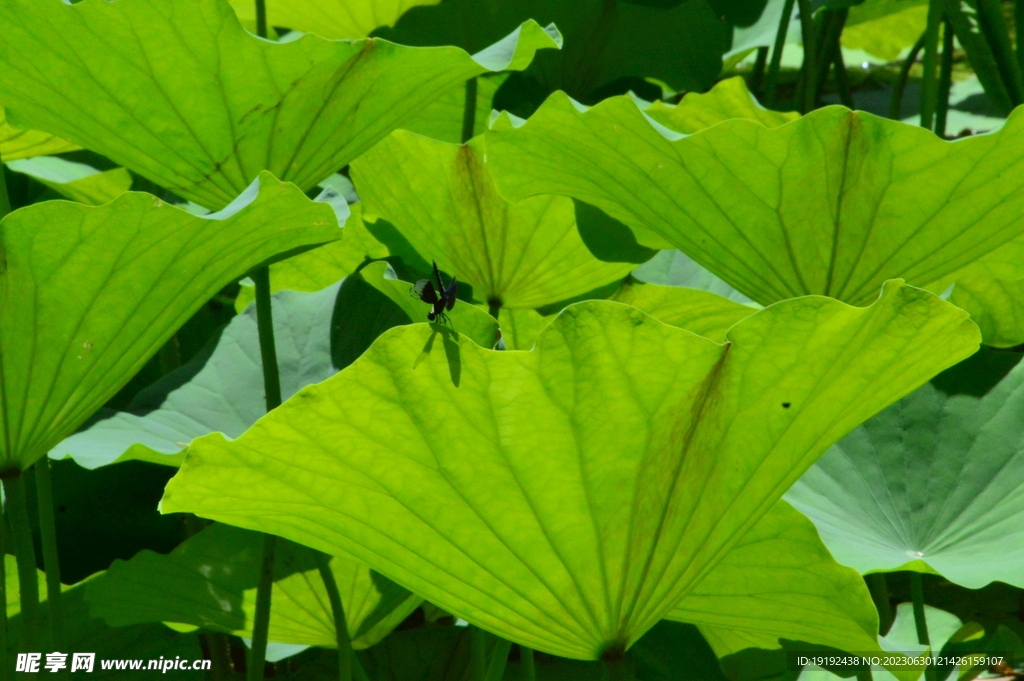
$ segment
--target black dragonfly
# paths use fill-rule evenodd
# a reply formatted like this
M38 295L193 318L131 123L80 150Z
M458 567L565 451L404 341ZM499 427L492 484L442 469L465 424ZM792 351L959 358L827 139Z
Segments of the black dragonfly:
M451 322L445 312L453 309L456 300L457 290L457 278L453 277L446 287L435 261L432 268L436 285L428 279L418 281L412 290L422 301L432 305L432 309L427 315L427 320L433 322L437 320L444 322Z

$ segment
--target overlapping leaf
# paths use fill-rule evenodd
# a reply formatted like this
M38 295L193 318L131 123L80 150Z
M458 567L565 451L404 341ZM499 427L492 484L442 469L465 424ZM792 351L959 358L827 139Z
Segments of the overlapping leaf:
M101 171L86 164L74 162L59 157L42 156L33 158L12 161L6 165L11 170L28 175L69 199L90 205L101 205L109 202L130 189L132 182L129 172L124 167Z
M450 144L397 130L352 164L352 176L366 212L388 219L419 254L472 286L475 299L508 308L535 308L566 300L624 277L635 266L630 263L605 263L591 254L578 232L573 202L566 197L550 196L532 198L515 204L504 200L497 193L484 160L482 136L465 145Z
M225 525L213 525L191 538L166 555L144 550L128 561L116 561L107 572L87 585L87 596L92 614L115 626L171 621L251 637L261 545L261 535ZM276 554L269 637L274 642L335 647L337 640L331 606L311 549L282 541ZM365 567L334 556L330 562L345 610L349 635L355 648L369 647L385 636L418 606L422 600Z
M807 297L772 306L737 323L724 346L659 322L628 306L598 300L569 307L544 331L533 352L495 352L422 325L389 330L353 365L321 384L308 387L233 442L216 434L196 441L161 502L163 512L189 511L239 526L267 531L335 554L355 557L446 610L514 641L563 656L587 659L619 654L673 608L765 513L786 489L838 436L977 347L977 331L962 312L925 292L892 282L875 305L860 310L823 297Z
M0 158L5 162L31 157L62 153L76 150L80 148L72 143L47 133L29 130L20 130L13 127L7 122L4 110L0 107Z
M251 306L232 321L197 357L140 393L125 412L103 409L80 431L62 441L50 451L51 458L73 457L79 465L92 468L127 459L140 459L167 465L179 465L183 457L177 455L194 439L215 431L236 438L266 413L262 366L255 306ZM274 327L282 394L286 399L305 386L325 380L357 358L381 332L395 325L423 321L429 308L410 296L410 284L385 277L386 263L373 264L344 281L312 294L284 291L273 295ZM496 322L486 313L460 301L450 315L454 326L476 343L491 347L497 338Z
M611 98L585 111L563 95L555 94L525 123L501 115L487 135L488 159L500 191L514 201L538 194L564 194L591 203L632 227L644 244L676 246L744 294L762 304L805 294L824 294L858 305L871 301L884 281L897 276L926 287L993 253L1024 232L1024 165L1016 151L1024 134L1024 115L1013 115L999 132L950 144L920 128L837 107L821 108L791 123L770 129L749 120L729 120L686 137L651 123L628 97Z
M128 193L108 205L96 208L60 201L41 203L7 215L0 224L0 245L5 259L0 281L0 450L2 471L26 468L72 432L118 390L201 304L234 278L278 254L339 238L338 220L329 206L309 201L298 189L265 174L224 213L199 219L148 194Z
M315 34L328 39L359 39L367 36L376 29L383 26L391 26L405 11L414 6L436 4L438 0L330 0L267 0L266 5L267 24ZM255 23L255 3L249 0L230 0L240 20Z
M1024 545L1020 528L1024 512L1024 429L1019 418L1024 400L1024 364L1018 364L1021 355L984 351L931 381L853 431L836 445L788 492L786 498L813 521L836 560L862 571L909 569L934 572L969 588L980 588L995 579L1024 587Z
M29 0L1 0L0 13L4 18L4 40L0 45L0 101L15 124L46 130L96 151L185 198L211 209L224 207L264 169L307 190L358 156L448 87L484 72L525 68L537 49L558 46L557 31L527 21L504 40L473 56L457 48L414 49L375 39L331 42L312 35L282 45L248 35L225 0L123 0L115 3L89 0L73 5ZM56 43L45 37L59 33Z

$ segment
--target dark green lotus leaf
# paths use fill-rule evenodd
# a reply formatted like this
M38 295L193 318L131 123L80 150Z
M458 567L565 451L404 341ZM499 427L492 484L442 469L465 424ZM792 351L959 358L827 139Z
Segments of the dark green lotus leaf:
M212 210L225 206L264 169L307 190L351 161L452 85L485 72L526 68L536 50L559 45L558 31L529 22L508 28L509 37L473 56L456 47L413 49L381 40L329 41L310 34L288 44L262 40L244 31L226 0L123 0L116 2L89 0L72 5L31 0L1 0L0 13L4 18L4 39L0 46L0 101L14 125L45 130L103 154L178 195Z
M221 214L199 218L144 193L125 193L112 203L96 208L59 200L37 204L8 214L0 224L0 242L5 268L0 275L0 423L0 470L25 469L75 430L123 386L189 317L218 290L250 269L286 251L331 241L341 236L331 207L309 201L296 187L279 182L265 172L240 199Z
M836 560L862 572L906 569L933 572L969 588L978 588L997 580L1024 587L1024 537L1021 530L1024 511L1024 425L1019 416L1024 406L1024 367L1019 354L984 351L951 369L854 430L823 456L788 493L786 498L813 521Z
M40 156L32 158L11 161L6 165L10 170L26 174L69 199L90 205L102 205L113 200L131 188L132 180L130 173L124 167L101 171L88 165L53 156Z
M128 561L115 561L105 574L89 582L85 590L92 614L115 626L169 621L250 637L262 540L260 534L216 523L182 543L167 556L144 550ZM334 647L337 641L332 610L311 549L282 540L276 551L269 638L273 642ZM418 607L422 600L387 579L356 563L335 557L330 561L344 606L349 635L356 649L374 645Z
M215 431L236 438L266 413L262 367L255 306L251 306L232 321L198 356L140 393L125 412L102 409L82 430L62 441L49 452L52 458L72 457L81 466L92 468L134 458L177 467L183 458L177 455L194 439ZM385 277L386 263L377 263L344 281L314 293L283 291L273 295L274 326L283 397L287 398L309 384L323 381L356 359L388 327L424 320L428 307L410 295L410 284ZM488 314L460 301L450 315L454 326L476 342L490 348L496 340L496 324Z
M0 158L4 162L40 156L63 153L80 149L77 145L48 133L30 130L20 130L13 127L7 122L4 110L0 107Z
M621 279L635 266L631 263L605 263L593 256L578 232L573 201L561 196L536 197L513 204L498 196L484 160L482 136L464 145L444 143L399 129L351 164L352 176L365 212L387 219L420 255L472 286L476 300L509 308L536 308L566 300Z
M586 111L563 94L554 94L527 122L500 115L487 135L488 160L500 192L512 201L539 194L569 195L592 204L633 228L642 244L676 247L761 305L806 294L824 294L859 306L874 300L883 281L897 276L926 287L985 257L999 257L1001 247L1024 233L1024 161L1016 151L1024 134L1024 112L1011 117L999 132L946 143L922 128L839 107L821 108L788 124L769 129L751 120L729 120L686 136L651 121L630 98L615 96Z
M682 599L830 444L871 415L977 348L978 332L963 312L925 291L890 282L875 305L858 309L824 297L803 297L761 310L733 326L724 345L659 322L628 305L597 300L568 307L545 329L532 352L492 352L435 326L414 325L388 330L359 360L329 380L302 390L235 441L216 434L194 441L180 470L165 489L162 512L186 511L250 529L260 529L334 554L356 558L451 613L518 643L563 656L589 660L622 652Z
M579 0L575 3L556 0L447 0L437 5L412 8L391 28L378 34L399 43L410 45L457 45L469 51L481 50L528 19L557 25L565 37L565 46L559 54L541 54L527 73L541 97L559 88L582 100L599 99L601 87L614 87L625 78L655 78L671 84L676 90L706 90L715 82L722 68L722 55L729 47L731 25L704 0L688 0L666 8L643 6L618 0Z

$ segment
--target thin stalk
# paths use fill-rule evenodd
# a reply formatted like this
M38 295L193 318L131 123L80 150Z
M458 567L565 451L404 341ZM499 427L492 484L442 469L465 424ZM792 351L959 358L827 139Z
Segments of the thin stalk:
M61 606L61 583L52 487L52 482L49 458L44 456L34 464L36 482L40 532L47 589L47 599L52 647L56 651L64 651L64 637L63 614Z
M9 510L13 543L18 569L21 612L21 634L20 649L30 651L38 649L39 594L36 570L37 566L31 529L23 474L17 477L5 479L3 484Z
M477 102L478 84L477 78L474 77L467 80L465 84L465 94L463 122L461 140L463 145L472 139L475 127L475 118Z
M915 625L919 644L931 647L924 608L923 580L920 573L913 570L910 574L912 594L912 605ZM932 665L928 665L925 669L925 677L927 681L935 681L936 666Z
M764 79L769 49L766 45L757 49L755 61L751 76L751 80L750 91L759 95Z
M252 276L255 283L257 322L263 372L266 408L269 412L280 405L282 400L274 334L271 302L269 268L265 266L257 269ZM264 534L253 626L252 645L248 663L247 676L250 681L263 679L269 623L276 539L274 535Z
M8 665L8 627L7 608L3 606L0 610L0 681L9 681L12 667ZM6 579L6 567L4 559L7 542L3 503L0 503L0 603L7 604Z
M847 18L848 10L843 9L839 10L829 10L824 13L823 26L818 52L817 79L815 84L814 101L814 107L818 103L828 77L829 72L835 60L835 55L840 43L841 34Z
M852 89L850 84L849 77L843 57L840 43L837 41L835 48L834 60L833 62L840 100L843 105L851 109L855 108L855 103L852 94Z
M785 44L789 26L792 17L795 0L785 0L781 17L766 76L764 102L767 107L774 104L777 87L783 49Z
M888 117L897 120L901 119L903 97L908 80L910 71L913 65L917 60L919 55L925 44L926 34L922 35L912 48L902 65L890 103L889 108Z
M485 681L487 672L486 655L486 651L487 633L477 627L470 625L470 634L471 638L470 651L470 659L471 673L470 677L472 681Z
M523 672L522 676L525 681L536 681L536 671L534 655L534 650L528 647L520 646L520 654L521 664Z
M929 0L929 6L925 33L922 84L922 93L920 113L920 126L929 129L933 129L938 93L937 69L938 65L938 35L943 16L943 0Z
M255 0L256 23L257 35L263 38L267 38L268 34L267 26L266 9L265 0Z
M330 567L330 556L317 552L316 556L318 571L325 587L332 610L336 632L336 640L338 648L339 676L339 681L353 681L353 661L354 653L348 631L346 616L336 581Z
M894 620L894 616L886 574L881 572L866 575L865 580L879 615L879 635L883 636L887 634Z
M499 320L500 310L502 306L501 301L496 300L488 300L488 311L491 316L497 321Z
M944 23L943 45L939 75L938 96L934 132L940 137L945 137L950 97L953 61L954 41L954 34L951 22L947 18Z
M804 49L802 85L804 90L800 109L802 113L807 113L815 108L817 96L816 85L817 79L817 44L813 13L810 0L797 0L800 14Z
M1014 5L1014 11L1016 31L1015 42L1015 54L1018 64L1019 69L1024 73L1024 0L1015 0Z
M265 662L268 639L272 589L273 585L273 569L276 547L276 536L264 533L263 538L261 561L253 622L252 643L247 668L247 681L261 681L264 677Z
M498 638L492 652L490 663L487 670L486 681L501 681L504 675L509 653L511 648L511 642L503 638Z
M0 163L0 220L11 211L11 207L5 175L5 169L2 163Z

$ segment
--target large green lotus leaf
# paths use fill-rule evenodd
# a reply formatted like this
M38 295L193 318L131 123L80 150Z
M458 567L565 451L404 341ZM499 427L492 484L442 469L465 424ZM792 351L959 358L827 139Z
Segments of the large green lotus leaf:
M609 299L631 305L668 324L682 328L718 342L725 342L727 330L738 322L756 312L760 308L737 303L714 293L691 288L648 284L628 279Z
M813 524L784 501L779 501L669 615L670 619L697 624L719 658L751 647L769 649L780 648L780 638L827 646L847 651L882 652L877 643L878 615L864 581L856 570L837 564L821 541Z
M690 288L714 293L739 304L750 304L752 301L709 271L698 264L691 258L677 249L668 249L661 251L650 260L633 271L632 276L636 280L652 284Z
M853 49L861 49L876 57L891 61L896 60L904 50L912 46L924 31L927 23L927 2L918 2L903 0L882 0L881 2L865 3L851 10L848 20L842 31L842 46Z
M936 572L967 588L980 588L994 579L1024 587L1024 535L1020 529L1024 513L1024 431L1019 414L1024 405L1024 364L1018 364L1021 355L983 350L971 359L941 375L851 432L836 445L787 493L786 499L812 520L835 559L862 572L905 569Z
M29 0L0 0L0 13L4 18L4 40L0 47L0 100L14 124L47 130L103 154L182 197L214 210L227 204L264 169L307 190L351 161L418 111L449 86L488 71L525 68L537 49L558 46L557 30L527 22L502 41L473 56L456 47L413 49L382 40L330 41L311 35L283 44L260 39L245 32L225 0L125 0L117 2L90 0L73 5ZM45 36L61 35L56 43Z
M30 130L19 130L7 123L5 111L0 107L0 158L5 162L21 159L73 151L80 149L77 145L48 133Z
M685 95L678 105L673 105L658 101L644 107L644 111L654 120L680 133L691 134L724 121L739 118L754 121L768 128L776 127L800 118L798 113L792 112L783 113L767 109L760 105L748 90L744 78L737 76L719 82L707 93L692 92Z
M405 45L457 45L472 52L484 48L527 19L556 24L565 36L565 48L559 53L541 54L527 73L542 96L559 88L582 100L601 99L601 88L614 85L626 78L658 78L678 90L705 91L716 81L722 67L722 54L728 49L731 25L704 0L690 0L660 7L614 0L579 0L567 3L561 0L447 0L436 5L410 9L393 27L378 34Z
M130 173L125 168L116 168L105 171L101 171L89 165L51 156L42 156L12 161L6 164L10 170L26 174L69 199L90 205L102 205L113 200L131 188L132 180Z
M180 465L183 457L179 455L193 439L214 432L237 438L266 413L262 367L255 306L250 306L189 362L142 391L123 412L103 408L80 431L63 440L49 452L52 458L72 457L82 467L93 468L124 460L139 459L171 466ZM409 294L410 284L384 278L386 264L380 262L345 280L316 293L280 292L273 295L274 327L283 396L288 398L306 385L323 381L353 361L388 327L424 319L428 308ZM496 324L488 314L460 301L450 314L453 324L476 343L490 347L496 340Z
M466 90L465 84L458 84L443 92L414 118L403 123L402 128L430 138L455 144L462 143L463 125L465 112ZM499 73L478 77L474 121L473 137L486 131L495 95L510 74L506 73Z
M162 512L188 511L239 526L261 529L337 555L353 556L451 613L523 645L572 658L592 659L621 652L674 607L837 437L977 347L977 330L963 312L926 292L891 281L876 304L858 309L824 297L807 297L774 305L735 324L724 345L666 325L624 304L596 300L567 307L547 328L531 352L489 351L437 328L416 325L390 330L344 372L303 390L232 442L216 434L193 442L181 470L166 487Z
M897 276L924 287L997 250L1024 232L1024 171L1016 149L1024 132L1024 114L1013 115L999 132L951 143L941 140L922 128L839 107L825 107L781 127L767 128L749 120L729 120L686 137L650 121L628 97L611 98L586 111L564 95L555 93L527 122L500 115L487 135L488 159L500 191L512 201L538 194L566 194L595 205L636 230L638 239L650 246L665 242L679 248L744 294L762 304L805 294L824 294L857 305L871 301L884 281Z
M393 224L417 252L472 286L475 299L509 308L535 308L566 300L622 278L636 266L631 263L605 263L593 256L578 233L573 201L561 196L536 197L513 204L499 197L484 161L482 136L465 145L447 144L399 129L351 164L352 177L367 213L378 215Z
M61 201L40 203L8 214L0 224L0 243L5 267L0 276L0 397L3 471L26 468L71 433L118 391L198 308L220 288L253 267L283 252L334 240L341 234L331 207L310 201L295 187L264 174L222 214L198 218L147 194L129 192L102 208Z
M87 595L92 614L115 626L170 621L251 637L262 540L260 534L216 523L181 544L169 554L163 555L146 550L127 561L115 561L105 574L87 584ZM337 641L332 610L316 564L313 550L282 540L276 551L269 639L275 642L335 647ZM422 600L370 569L334 556L330 563L342 598L349 634L356 648L367 648L380 640L419 606Z
M266 0L266 14L268 25L290 28L294 30L313 33L328 39L357 39L364 38L381 26L392 26L402 14L413 6L436 4L439 0L306 0ZM231 0L231 4L240 19L246 22L256 22L255 3L251 0Z
M986 345L1004 348L1014 347L1024 342L1024 280L1010 280L979 276L958 277L949 298L950 302L967 311L980 328Z

